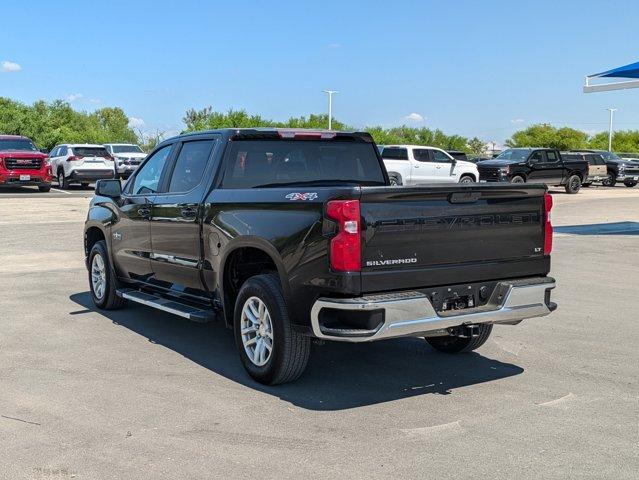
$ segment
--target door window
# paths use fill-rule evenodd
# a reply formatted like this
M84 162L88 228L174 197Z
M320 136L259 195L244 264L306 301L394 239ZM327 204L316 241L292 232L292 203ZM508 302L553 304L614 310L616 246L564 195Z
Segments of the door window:
M548 163L549 162L555 162L559 159L558 158L555 151L547 151L546 154Z
M537 164L543 162L544 160L543 152L541 151L536 151L529 157L529 162L533 164Z
M413 149L413 153L415 160L422 162L427 162L431 161L428 149Z
M57 156L66 156L68 153L68 148L65 146L61 146L57 154Z
M176 160L171 179L168 191L172 193L188 192L198 185L202 180L203 174L215 142L214 140L199 140L184 143Z
M382 150L381 155L383 159L398 160L408 160L407 148L387 147Z
M143 195L155 193L157 191L161 175L166 161L171 151L172 145L167 145L153 154L136 173L130 192L131 195Z
M433 160L434 162L443 163L451 163L451 158L445 153L441 151L437 150L432 150Z

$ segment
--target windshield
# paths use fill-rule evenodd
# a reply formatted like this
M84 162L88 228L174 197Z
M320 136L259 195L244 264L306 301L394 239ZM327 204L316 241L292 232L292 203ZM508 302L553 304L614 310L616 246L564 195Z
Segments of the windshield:
M373 144L347 141L323 140L302 141L298 140L244 140L232 142L226 158L225 172L222 184L223 188L259 188L311 183L320 186L324 181L328 184L343 183L352 183L362 185L385 185L384 175Z
M114 145L110 148L112 148L113 153L117 154L118 153L143 153L142 149L139 146L135 145Z
M603 159L617 161L622 161L622 160L617 154L610 152L601 152L601 155L605 158Z
M12 150L23 151L38 151L34 144L30 140L26 139L0 139L0 150L8 151Z
M526 160L529 155L531 151L530 149L507 149L499 154L495 159L502 160L516 160L521 161Z

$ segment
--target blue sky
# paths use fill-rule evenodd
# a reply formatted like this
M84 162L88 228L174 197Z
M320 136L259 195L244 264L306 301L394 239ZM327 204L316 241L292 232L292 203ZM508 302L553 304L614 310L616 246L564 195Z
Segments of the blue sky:
M63 98L71 100L75 109L90 110L103 106L120 106L147 129L179 130L185 109L212 106L217 109L240 108L277 120L326 110L326 99L321 89L336 89L334 116L354 126L408 124L442 129L446 132L500 141L530 123L547 122L594 131L607 129L607 106L617 107L617 128L639 128L639 89L586 95L580 91L584 75L639 60L639 2L633 1L392 1L269 1L172 1L49 2L33 0L3 4L0 55L0 62L0 95L27 102Z

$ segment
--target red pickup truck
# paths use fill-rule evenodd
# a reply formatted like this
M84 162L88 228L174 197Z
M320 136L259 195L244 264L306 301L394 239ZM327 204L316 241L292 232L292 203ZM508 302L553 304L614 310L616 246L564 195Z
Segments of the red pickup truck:
M39 151L30 139L26 137L13 135L0 135L0 186L37 186L41 192L47 192L51 190L52 175L50 166L46 162L47 155Z

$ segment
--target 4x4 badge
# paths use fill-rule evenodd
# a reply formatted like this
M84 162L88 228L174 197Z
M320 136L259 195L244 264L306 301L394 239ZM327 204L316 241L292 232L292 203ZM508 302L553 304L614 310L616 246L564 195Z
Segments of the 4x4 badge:
M112 236L114 240L120 241L122 238L122 234L118 232L113 232Z

